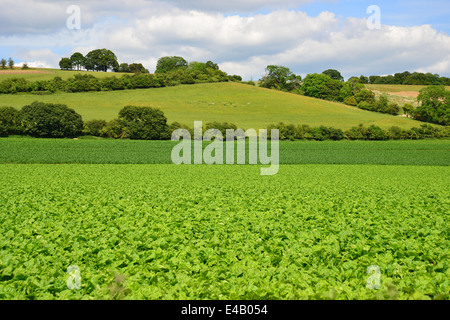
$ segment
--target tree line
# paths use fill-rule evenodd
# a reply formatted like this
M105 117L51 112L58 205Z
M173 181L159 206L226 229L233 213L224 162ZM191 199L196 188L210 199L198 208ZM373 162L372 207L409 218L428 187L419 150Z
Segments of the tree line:
M286 67L281 66L270 65L266 67L266 72L260 81L260 86L267 88L280 90L331 101L340 102L365 110L395 115L399 114L401 107L397 104L389 101L386 97L382 95L377 98L371 90L366 89L360 78L352 77L345 82L344 79L339 71L332 69L325 70L320 74L316 73L308 74L303 80L300 75L296 75ZM415 119L421 121L444 125L450 125L450 91L446 90L443 85L431 85L421 89L417 100L421 105L416 108L410 104L406 104L402 107L403 112Z
M18 110L12 107L0 107L0 136L17 135L25 135L41 138L73 138L83 135L121 139L152 140L170 140L173 131L181 128L189 130L192 137L194 134L193 129L183 124L175 122L169 124L167 118L161 110L153 107L125 106L120 110L117 118L110 121L100 120L92 120L84 122L80 114L63 104L55 104L36 101ZM345 131L328 126L312 127L305 125L296 125L280 123L276 125L271 125L267 128L269 133L271 129L279 129L281 140L316 140L320 141L327 140L386 140L436 138L450 137L450 127L441 127L424 124L420 127L407 130L394 126L386 130L374 125L367 127L360 125ZM224 122L207 122L203 130L215 129L220 130L225 138L227 129L237 129L236 124Z
M359 79L359 82L363 84L386 84L409 85L439 85L450 86L450 78L446 77L442 77L437 74L414 72L412 73L407 71L400 73L396 73L393 75L388 75L382 76L374 75L367 77L363 75L359 77L351 77Z

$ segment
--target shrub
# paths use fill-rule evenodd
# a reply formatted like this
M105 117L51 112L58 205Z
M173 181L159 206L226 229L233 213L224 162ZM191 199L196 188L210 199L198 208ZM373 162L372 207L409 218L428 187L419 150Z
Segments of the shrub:
M232 123L225 122L221 123L214 121L216 122L210 122L206 123L204 129L205 131L211 129L216 129L220 131L223 137L223 139L226 139L226 131L227 129L231 129L235 130L238 129L236 125Z
M388 129L388 135L390 138L395 140L404 139L407 137L406 131L397 126L393 126Z
M11 134L19 134L23 132L20 122L20 111L12 107L0 107L0 136L7 136Z
M52 137L56 138L69 137L73 137L82 133L83 127L82 117L72 109L62 104L53 104L34 101L31 105L26 105L21 109L20 114L24 130L24 133L34 137Z
M104 120L91 120L84 123L84 128L83 133L87 135L96 136L101 136L102 129L106 126L107 122Z
M126 138L123 128L122 124L117 118L106 123L106 125L101 129L100 134L101 137L107 137L117 139L122 138Z
M370 140L387 140L388 138L388 136L386 132L381 128L377 126L373 125L371 125L367 130L367 139Z
M349 96L351 97L346 97L343 102L347 105L354 106L358 105L357 104L357 102L354 96Z
M367 139L367 128L366 128L361 124L357 127L353 127L345 132L345 136L350 140L363 140Z
M364 110L373 111L375 110L375 106L372 104L366 101L362 101L357 104L357 107Z
M162 111L158 109L150 107L126 106L119 113L119 119L123 127L124 134L131 139L156 140L164 140L170 138L169 132L169 128L167 124L167 119Z

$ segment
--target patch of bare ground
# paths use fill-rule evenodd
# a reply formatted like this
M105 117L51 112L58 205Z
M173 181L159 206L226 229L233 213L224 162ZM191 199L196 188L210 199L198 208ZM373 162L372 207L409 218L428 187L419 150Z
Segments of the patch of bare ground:
M48 72L40 70L0 70L0 74L48 74L52 72Z

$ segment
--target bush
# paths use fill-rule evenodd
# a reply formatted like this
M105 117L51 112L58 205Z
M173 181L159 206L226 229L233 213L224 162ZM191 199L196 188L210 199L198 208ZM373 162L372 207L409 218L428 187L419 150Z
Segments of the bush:
M209 122L205 124L204 131L211 129L216 129L220 131L224 140L226 139L226 130L229 129L237 130L238 129L236 125L232 123L225 122L221 123L217 122Z
M363 124L361 124L357 127L353 127L349 130L348 130L344 133L348 140L366 140L367 138L367 128L364 127Z
M107 122L104 120L91 120L86 122L85 121L83 133L86 135L97 136L101 136L102 129L106 126Z
M124 133L123 127L121 123L117 118L106 123L106 125L101 129L100 134L101 137L107 137L117 139L122 138L126 138L126 137Z
M188 130L191 136L191 139L194 135L194 130L188 127L187 125L179 123L180 122L174 122L169 125L168 131L171 137L173 132L178 129L184 129Z
M19 134L23 132L20 122L20 112L16 109L12 107L0 107L0 136L7 136L11 134Z
M372 104L366 101L362 101L357 104L357 107L364 110L373 111L375 110L375 106Z
M372 105L375 103L375 94L371 91L367 89L362 89L361 91L356 94L355 95L356 102L359 104L359 103L364 101L365 102Z
M348 97L346 97L343 102L347 105L354 106L358 105L357 104L356 99L352 96Z
M119 113L119 119L123 127L123 131L126 137L132 139L155 140L161 140L170 139L169 130L167 123L167 119L162 111L158 109L150 107L126 106Z
M397 126L393 126L388 129L388 135L391 139L395 140L404 139L407 137L406 131Z
M388 136L386 132L381 128L377 126L373 125L371 125L367 130L367 139L370 140L387 140L388 138Z
M62 104L53 104L34 101L31 105L26 105L21 109L20 114L24 130L24 133L34 137L52 137L56 138L69 137L74 137L82 133L83 127L82 117L72 109Z

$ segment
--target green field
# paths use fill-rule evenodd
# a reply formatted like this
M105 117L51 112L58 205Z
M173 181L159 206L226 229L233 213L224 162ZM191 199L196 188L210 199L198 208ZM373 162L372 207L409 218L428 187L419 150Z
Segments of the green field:
M448 194L449 167L349 165L286 165L275 177L260 176L256 166L97 165L0 165L0 208L0 299L332 299L449 299ZM80 269L81 289L68 290L66 269L73 264ZM380 268L380 290L367 288L367 268L374 265Z
M70 139L0 138L0 163L33 163L52 164L69 163L92 164L171 164L171 151L178 142L166 141L148 141L101 139L76 140ZM371 164L394 165L415 165L446 166L450 165L450 140L388 141L343 141L301 141L295 142L281 141L279 151L281 164ZM224 159L227 148L224 146ZM249 152L247 144L247 161Z
M277 174L265 177L260 174L261 165L173 165L170 151L179 142L122 140L81 137L77 139L41 139L9 136L0 140L0 300L131 299L169 300L194 299L262 300L271 299L450 299L449 242L450 140L366 141L280 141L280 166ZM231 122L244 129L251 128L260 129L279 122L317 126L324 125L345 129L362 124L387 128L394 125L404 128L419 127L422 122L362 110L337 103L236 83L210 83L162 88L105 92L0 95L0 105L19 108L36 100L66 104L80 113L84 120L116 118L124 105L154 106L162 109L170 122L179 121L192 127L194 120ZM380 288L367 288L370 266L377 266L380 271ZM71 265L80 269L81 288L72 290L68 284L73 277L66 272ZM72 77L72 72L55 71L53 75L26 75L29 80L57 75ZM100 77L112 74L97 73Z
M367 111L346 105L283 92L236 83L209 83L205 84L184 85L154 89L129 90L106 92L60 93L49 95L17 94L0 95L0 105L19 108L36 100L51 103L63 103L74 109L81 114L84 120L100 119L109 120L116 118L120 109L127 105L160 107L170 122L178 121L192 127L195 120L206 122L218 121L223 122L231 122L244 129L253 128L265 128L269 125L281 122L288 124L306 124L312 126L324 125L342 129L346 129L363 124L367 126L374 124L384 128L388 128L395 125L407 129L413 127L419 127L422 123L410 119Z
M86 71L67 71L58 69L36 68L31 68L27 70L22 70L16 67L13 74L10 69L0 70L0 81L5 80L11 78L23 78L29 81L39 81L50 80L56 77L61 77L64 81L72 77L76 74L88 74L93 75L99 78L102 78L115 75L115 76L119 77L125 73L98 72Z

